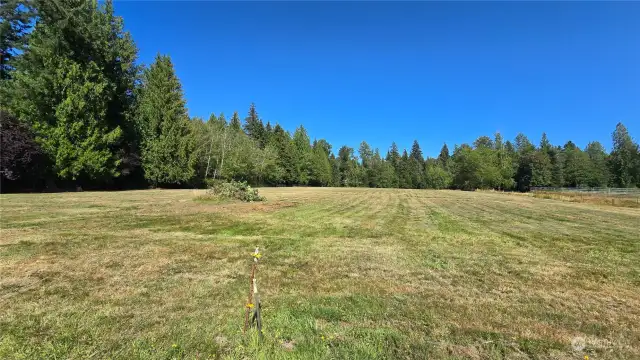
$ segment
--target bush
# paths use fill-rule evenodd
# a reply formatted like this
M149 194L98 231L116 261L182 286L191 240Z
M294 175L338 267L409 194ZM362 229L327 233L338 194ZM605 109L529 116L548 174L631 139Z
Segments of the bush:
M253 188L244 181L241 182L232 180L230 181L216 181L212 183L207 191L207 194L218 198L229 199L236 199L247 202L258 201L265 201L266 199L258 194L258 190Z

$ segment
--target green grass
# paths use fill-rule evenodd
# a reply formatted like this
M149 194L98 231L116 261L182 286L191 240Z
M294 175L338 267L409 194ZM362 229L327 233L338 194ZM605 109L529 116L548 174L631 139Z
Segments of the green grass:
M487 192L308 188L266 188L259 191L269 199L265 203L212 202L200 199L201 191L178 190L1 195L0 278L0 359L75 359L98 358L121 359L255 359L427 359L584 359L619 359L640 358L640 209L568 202ZM264 341L259 343L255 333L242 334L252 252L259 245L264 255L256 272L263 305Z

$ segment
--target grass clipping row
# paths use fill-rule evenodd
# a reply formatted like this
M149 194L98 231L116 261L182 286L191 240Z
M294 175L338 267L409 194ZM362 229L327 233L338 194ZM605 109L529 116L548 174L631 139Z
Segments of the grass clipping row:
M253 188L244 181L236 181L233 180L229 181L217 181L211 184L206 193L206 198L210 199L231 200L238 200L246 202L266 201L265 197L259 195L258 189Z

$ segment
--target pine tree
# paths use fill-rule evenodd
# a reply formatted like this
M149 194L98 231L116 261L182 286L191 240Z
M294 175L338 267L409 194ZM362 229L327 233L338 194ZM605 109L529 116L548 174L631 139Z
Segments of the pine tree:
M516 136L515 141L515 149L517 153L521 156L525 155L526 154L535 150L535 147L524 134L520 133Z
M0 23L0 81L8 79L13 68L11 63L13 58L21 51L24 51L27 41L28 33L31 27L30 22L35 14L30 2L23 0L2 0L0 3L0 19L3 19Z
M184 184L190 181L194 175L196 158L193 154L195 149L194 139L191 135L181 85L174 71L173 64L168 56L157 55L154 62L149 69L145 70L139 96L139 106L137 116L137 123L142 135L142 164L145 174L145 178L154 186L162 184Z
M117 176L124 170L123 165L133 166L131 152L135 150L135 132L131 121L132 91L138 69L134 64L137 50L129 35L123 31L122 19L114 15L111 1L99 6L94 2L68 0L63 2L38 2L38 15L36 27L30 35L27 48L14 62L16 69L6 87L7 106L13 114L30 125L38 142L52 165L52 171L60 178L82 182L90 180L108 181Z
M265 126L265 135L264 139L265 141L265 145L270 143L271 137L273 134L273 129L269 121L268 120Z
M399 165L400 157L401 157L396 143L394 142L393 142L390 149L387 154L386 159L394 168L396 172L397 170Z
M528 156L528 160L531 167L531 186L542 187L552 186L553 182L553 164L551 161L550 155L551 145L547 138L546 133L543 133L541 139L539 148L533 152L524 156Z
M293 134L292 142L293 141L294 158L293 158L295 166L295 178L297 184L306 185L310 179L310 172L312 152L309 136L307 134L303 126L299 126Z
M548 154L551 151L552 147L547 137L546 133L543 132L540 143L539 148L541 150Z
M411 180L411 188L416 188L421 189L425 188L424 173L424 160L422 152L419 143L414 139L409 157L410 162L409 169Z
M401 157L400 157L397 171L398 181L399 187L408 189L413 188L411 161L407 152L406 149L404 149Z
M446 142L442 147L439 154L438 159L439 162L441 166L445 169L449 167L450 154Z
M516 170L514 177L518 190L523 191L528 191L532 182L533 172L533 168L535 161L534 157L535 147L524 134L520 133L515 137L515 150L517 155Z
M414 160L418 163L423 163L424 161L423 154L421 150L420 146L417 140L414 140L409 157Z
M229 124L230 128L233 130L237 132L241 131L241 124L239 116L237 112L238 111L234 112Z
M638 158L638 146L633 141L626 128L622 123L618 123L615 130L612 135L613 143L613 148L609 160L611 175L611 181L613 186L622 187L630 187L636 185L635 176Z
M244 130L248 136L256 141L262 149L266 144L266 132L262 121L259 117L254 103L252 103L248 112L248 114L245 120Z
M283 172L281 179L283 184L292 185L297 181L295 165L293 144L290 135L278 123L274 128L270 144L277 150L277 158L276 162Z

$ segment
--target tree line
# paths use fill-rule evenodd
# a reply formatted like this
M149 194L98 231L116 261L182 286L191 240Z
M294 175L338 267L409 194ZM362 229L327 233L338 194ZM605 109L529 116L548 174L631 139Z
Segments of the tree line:
M214 179L244 180L257 185L284 186L297 185L432 189L489 189L526 191L533 186L580 187L640 187L640 150L622 123L617 124L612 136L612 149L610 153L596 140L582 149L570 141L561 146L552 145L544 133L537 146L521 133L512 141L503 139L499 133L480 137L471 144L455 145L451 152L445 143L436 158L424 157L417 140L410 149L401 151L394 142L384 155L364 141L355 149L345 145L335 150L325 139L311 139L302 125L291 133L278 124L265 123L252 103L243 119L236 110L229 118L222 113L207 118L189 117L181 85L169 56L158 55L150 66L137 64L137 49L132 38L123 28L123 20L114 14L113 3L79 0L3 0L0 4L2 61L0 69L1 168L3 191L81 186L85 188L184 187L204 186Z

